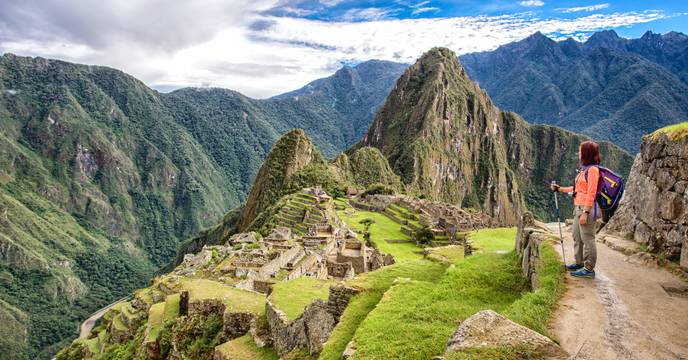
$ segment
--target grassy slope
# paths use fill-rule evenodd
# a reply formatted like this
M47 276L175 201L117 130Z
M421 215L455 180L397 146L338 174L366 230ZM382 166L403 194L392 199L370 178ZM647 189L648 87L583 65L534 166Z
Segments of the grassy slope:
M319 359L341 359L342 353L358 327L376 306L385 293L393 284L397 278L405 278L420 281L429 282L436 281L441 278L446 268L445 264L423 260L408 260L368 273L362 274L348 285L362 289L361 293L353 297L334 330L320 355Z
M474 256L458 262L447 270L442 279L435 283L418 279L399 282L388 291L355 331L354 338L358 349L355 357L365 359L426 359L443 352L447 340L462 320L480 310L491 309L505 314L514 320L539 331L546 332L546 324L561 287L561 274L558 258L548 245L543 245L543 257L545 265L542 277L543 287L532 293L526 292L527 286L521 277L516 256L512 253L500 253L511 249L515 233L513 229L488 229L472 234L472 240L479 249ZM492 353L509 354L505 349L490 349Z
M332 281L317 279L310 277L302 277L291 280L275 284L273 287L270 299L277 308L285 312L289 320L296 320L303 312L305 307L317 299L327 300L329 293L329 286L335 283Z
M366 228L360 222L365 219L372 219L374 222L370 227L371 240L378 249L384 253L388 253L393 255L396 261L404 261L418 259L422 258L421 251L414 243L389 243L384 240L410 240L409 236L401 232L401 226L386 215L376 212L354 210L349 206L346 210L338 210L338 216L350 227L362 231ZM355 211L351 216L347 213L351 211ZM358 234L359 238L363 239L362 235ZM343 204L341 201L337 204Z
M257 360L275 360L279 359L279 355L270 347L266 347L260 348L256 346L250 334L247 334L238 338L234 339L216 347L216 351L221 353L228 359Z
M665 134L672 140L676 141L688 136L688 121L680 123L661 128L653 132L651 135L654 138L658 137L663 134Z

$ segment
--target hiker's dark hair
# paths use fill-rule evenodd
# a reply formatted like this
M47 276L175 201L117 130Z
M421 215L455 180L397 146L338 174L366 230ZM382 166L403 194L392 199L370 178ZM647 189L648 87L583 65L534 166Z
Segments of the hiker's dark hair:
M581 153L580 164L581 166L594 165L599 165L601 162L601 156L600 151L599 144L593 141L586 141L580 144L580 155Z

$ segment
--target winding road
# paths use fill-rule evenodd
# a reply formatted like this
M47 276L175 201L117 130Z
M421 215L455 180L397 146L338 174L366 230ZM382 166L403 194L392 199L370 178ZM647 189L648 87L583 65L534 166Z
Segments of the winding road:
M109 310L113 307L120 303L129 299L129 295L122 298L102 308L94 313L81 324L79 328L79 339L87 339L88 336L98 320Z
M567 276L567 289L554 316L553 329L554 336L573 359L589 360L620 359L628 360L657 359L688 359L688 297L667 293L662 285L685 287L686 282L664 269L630 260L626 255L598 242L598 261L595 279L579 279ZM569 228L564 233L566 255L569 262L573 254L573 243ZM555 222L549 225L550 229L558 234Z

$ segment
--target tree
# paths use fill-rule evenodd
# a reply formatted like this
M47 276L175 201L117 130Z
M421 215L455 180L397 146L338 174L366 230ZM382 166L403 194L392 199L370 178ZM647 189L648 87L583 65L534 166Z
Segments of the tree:
M426 245L431 243L431 242L434 238L434 234L429 226L425 225L423 225L423 227L415 231L414 236L413 236L415 241L419 244Z

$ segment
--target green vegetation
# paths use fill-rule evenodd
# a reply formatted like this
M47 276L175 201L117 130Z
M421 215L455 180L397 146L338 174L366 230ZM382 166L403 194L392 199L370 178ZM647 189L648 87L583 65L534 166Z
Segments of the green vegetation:
M189 291L189 297L190 301L206 299L217 299L223 302L229 310L250 312L256 314L263 314L265 310L265 297L260 294L243 290L211 280L199 278L184 278L181 282L181 288Z
M671 140L676 141L684 138L688 136L688 122L683 122L676 124L670 125L659 129L653 132L651 135L654 139L665 133Z
M337 213L340 219L346 223L349 227L361 231L366 228L365 222L369 219L374 221L369 227L370 240L381 252L392 254L396 261L404 261L418 259L422 258L421 249L411 242L405 243L390 243L385 240L411 240L410 236L400 231L401 226L386 215L376 212L354 210L353 208L349 207L344 210L338 210ZM356 233L360 240L364 240L362 234Z
M545 329L563 285L563 276L557 255L548 243L542 245L542 287L534 292L527 292L527 285L521 277L518 259L513 252L503 253L512 249L515 229L486 229L470 234L472 241L481 250L470 257L462 260L456 259L454 265L441 275L430 278L409 277L395 282L376 303L360 309L353 307L361 297L368 296L366 291L354 298L346 311L320 358L333 359L336 351L341 351L352 335L357 347L356 358L375 359L429 358L442 353L447 340L462 320L480 310L491 309L503 313L515 321L539 331ZM452 357L459 359L484 358L493 356L506 359L517 358L521 354L529 354L528 349L482 349ZM378 272L366 274L368 280ZM416 274L422 274L424 270L416 269ZM403 267L412 262L395 265ZM356 315L352 321L346 317Z
M279 355L270 347L266 347L260 348L256 346L250 334L245 335L227 342L218 346L216 350L223 354L225 358L230 359L255 360L279 360Z
M275 307L283 311L287 316L289 320L295 320L302 314L306 306L310 304L317 299L327 300L329 293L329 287L335 283L332 281L317 279L310 277L300 277L285 282L281 282L274 285L270 298L271 301Z

